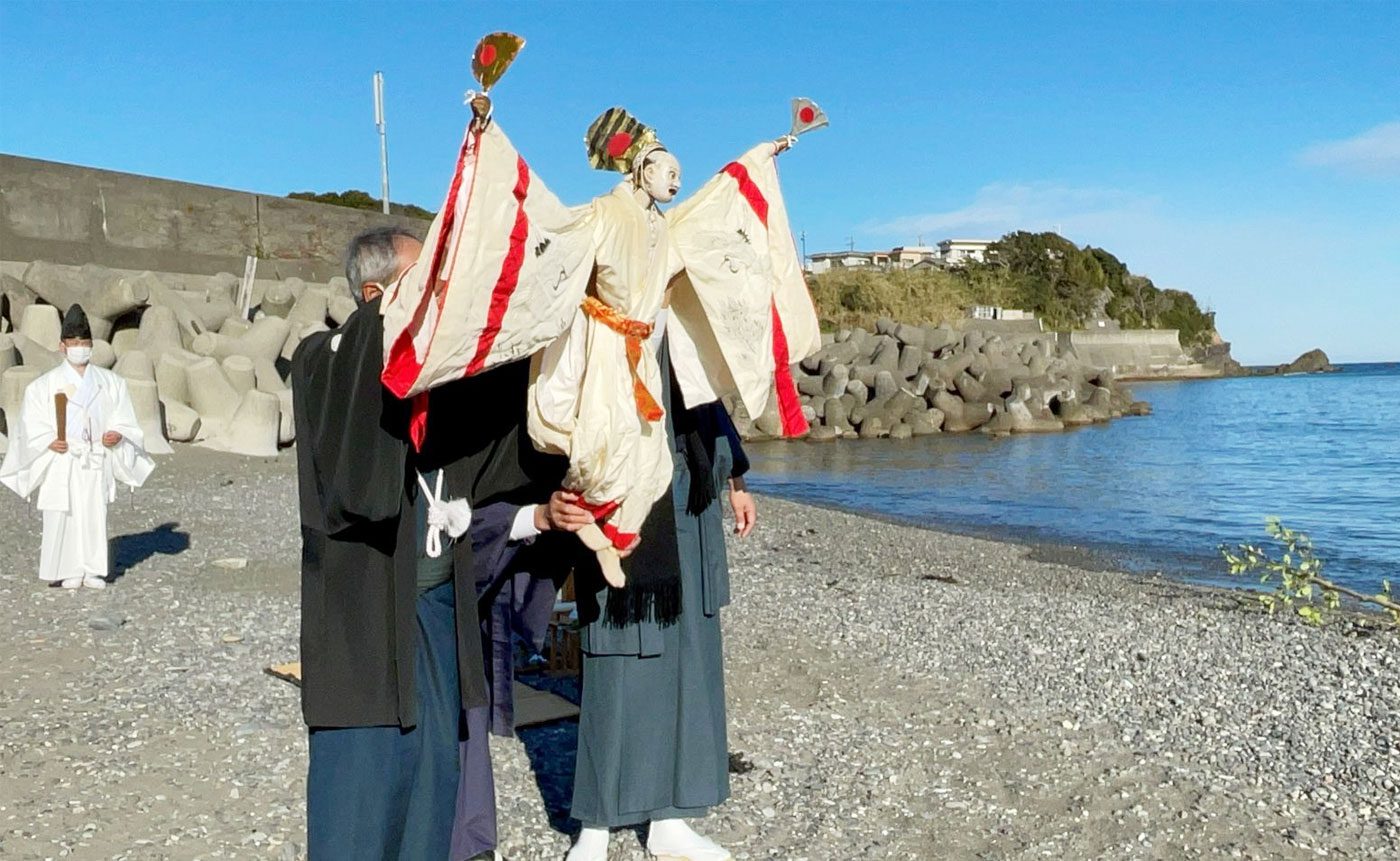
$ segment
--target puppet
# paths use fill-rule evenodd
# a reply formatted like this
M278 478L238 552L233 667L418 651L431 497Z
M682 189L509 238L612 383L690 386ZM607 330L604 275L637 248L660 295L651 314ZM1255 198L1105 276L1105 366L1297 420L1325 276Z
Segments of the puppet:
M428 388L533 354L528 428L537 448L569 457L566 485L599 520L580 532L612 586L625 585L618 554L632 548L650 506L667 490L672 474L654 343L659 324L671 327L672 359L687 408L734 393L756 417L776 395L785 437L808 431L789 366L821 348L817 319L793 244L774 160L805 131L827 124L824 114L810 100L795 100L793 133L750 149L666 215L660 210L680 189L680 165L651 129L620 108L607 109L590 127L584 142L591 166L625 176L613 190L580 207L566 207L548 190L502 131L484 94L468 94L475 116L467 128L444 205L434 220L420 258L385 295L385 385L394 395L414 400L413 438L421 443ZM509 34L491 34L478 45L472 65L484 90L493 86L524 42Z

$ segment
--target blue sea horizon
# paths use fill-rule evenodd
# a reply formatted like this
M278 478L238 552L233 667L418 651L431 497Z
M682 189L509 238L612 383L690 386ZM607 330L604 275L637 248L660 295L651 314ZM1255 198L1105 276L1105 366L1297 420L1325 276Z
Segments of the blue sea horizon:
M754 444L750 484L759 492L927 527L999 539L1083 548L1109 564L1133 572L1157 572L1215 585L1251 587L1258 581L1230 576L1218 551L1220 544L1266 543L1265 518L1275 516L1312 537L1329 577L1364 592L1376 592L1385 578L1400 587L1400 362L1343 365L1337 373L1131 384L1136 398L1152 403L1153 416L1125 419L1057 434L995 438L980 434L938 435L918 439Z

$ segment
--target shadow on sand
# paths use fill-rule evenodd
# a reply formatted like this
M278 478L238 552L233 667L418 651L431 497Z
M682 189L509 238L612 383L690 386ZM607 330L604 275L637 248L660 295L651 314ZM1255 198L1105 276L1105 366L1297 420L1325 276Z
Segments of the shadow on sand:
M167 522L140 533L117 536L110 542L113 562L111 580L119 579L131 569L157 554L176 555L185 551L190 547L190 537L187 532L179 531L177 522Z

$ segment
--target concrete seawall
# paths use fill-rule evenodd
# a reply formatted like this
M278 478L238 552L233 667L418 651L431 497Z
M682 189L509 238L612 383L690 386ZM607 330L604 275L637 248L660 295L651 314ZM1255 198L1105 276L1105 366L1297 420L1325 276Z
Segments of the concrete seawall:
M0 155L0 261L29 261L39 259L62 264L95 263L115 268L210 275L220 272L242 273L247 255L259 257L259 276L324 281L341 272L344 245L358 231L380 224L402 224L420 235L426 233L428 221L328 205L8 155Z
M1062 332L1057 335L1060 348L1071 350L1083 361L1091 365L1112 369L1122 379L1191 378L1220 376L1221 372L1193 361L1180 346L1178 329L1145 329L1104 332L1082 331Z

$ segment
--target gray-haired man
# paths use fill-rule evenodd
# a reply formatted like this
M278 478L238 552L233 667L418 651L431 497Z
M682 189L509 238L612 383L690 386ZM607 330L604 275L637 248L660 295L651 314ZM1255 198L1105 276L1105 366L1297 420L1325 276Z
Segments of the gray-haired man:
M379 296L415 262L423 245L407 231L386 227L357 235L347 253L347 278L363 305L338 330L308 337L292 357L303 545L302 612L303 713L310 730L308 788L308 856L343 861L391 858L440 860L449 857L457 797L463 712L487 704L471 540L454 540L464 501L473 506L525 496L543 499L559 479L532 451L522 430L527 370L522 362L435 390L416 412L427 406L427 437L413 446L408 431L414 405L394 399L380 384L383 351ZM522 535L567 526L564 509L555 504L518 511Z

